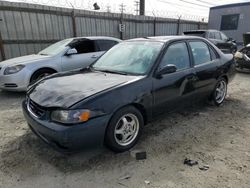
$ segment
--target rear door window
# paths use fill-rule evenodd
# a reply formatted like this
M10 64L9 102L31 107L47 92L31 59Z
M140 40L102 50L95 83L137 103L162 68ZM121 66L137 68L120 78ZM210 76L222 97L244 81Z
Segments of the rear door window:
M159 68L161 69L162 68L169 64L174 64L177 68L177 70L181 70L186 69L190 67L189 53L188 52L187 46L185 42L179 42L181 43L176 43L169 46L161 61Z
M217 40L221 40L221 37L220 32L214 32L215 38Z
M223 41L228 41L228 37L223 33L221 31L221 36Z
M117 41L109 40L96 40L96 43L98 47L99 51L107 51L108 50L118 43Z
M210 39L215 39L215 37L214 32L209 32L208 37Z
M195 65L199 65L204 63L209 62L211 61L210 52L209 48L207 44L201 41L192 41L194 42L189 42L192 52L193 56L194 62Z

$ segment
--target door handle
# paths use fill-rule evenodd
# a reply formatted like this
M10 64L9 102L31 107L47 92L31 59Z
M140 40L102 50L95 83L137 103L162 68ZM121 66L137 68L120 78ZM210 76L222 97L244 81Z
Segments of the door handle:
M97 58L99 56L93 55L92 54L91 58Z
M187 75L187 79L191 81L197 81L198 80L197 76L193 75L189 75L188 77Z

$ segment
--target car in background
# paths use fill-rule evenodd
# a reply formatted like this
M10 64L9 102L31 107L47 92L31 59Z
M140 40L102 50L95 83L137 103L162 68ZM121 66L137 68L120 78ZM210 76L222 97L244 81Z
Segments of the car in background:
M239 69L250 69L250 44L248 44L248 45L244 47L235 53L236 68Z
M221 105L226 97L228 84L232 79L235 73L233 54L224 54L210 42L200 37L184 36L162 36L133 39L120 43L112 48L88 68L78 71L54 74L39 81L29 88L26 99L23 103L23 112L28 124L33 132L45 142L61 151L68 152L104 144L114 151L122 152L130 149L136 144L142 132L144 125L151 121L159 115L199 101L209 99L216 105Z
M55 73L84 68L88 66L95 61L106 51L121 41L119 39L111 37L79 37L75 38L71 38L63 40L53 44L36 54L19 57L0 62L0 89L4 90L15 91L25 91L30 84L34 83L40 79L51 74Z
M223 32L216 30L192 30L190 31L186 31L183 33L184 35L197 36L202 37L207 39L214 44L224 53L232 53L232 54L236 52L237 50L237 46L236 41L231 38L227 37Z

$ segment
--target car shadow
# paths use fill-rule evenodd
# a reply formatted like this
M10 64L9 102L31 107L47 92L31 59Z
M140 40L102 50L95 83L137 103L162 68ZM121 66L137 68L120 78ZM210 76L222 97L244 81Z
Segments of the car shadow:
M26 92L15 92L0 90L0 96L1 100L10 99L25 98Z
M151 123L144 128L143 134L138 144L134 149L141 148L146 151L147 151L148 155L154 155L154 153L161 153L165 155L175 152L178 150L184 152L179 154L184 156L188 153L192 152L192 148L196 148L203 145L212 144L214 148L218 147L218 143L225 142L223 139L230 139L228 138L220 137L220 132L230 131L234 134L237 134L227 126L221 126L220 123L222 119L225 124L230 122L231 113L238 113L246 111L246 105L244 102L234 98L229 98L225 101L224 105L218 108L213 106L205 105L196 105L190 108L184 109L177 112L161 116L158 120ZM130 156L130 152L119 153L115 153L105 148L99 148L68 155L57 152L44 143L28 130L25 134L13 139L1 147L1 153L0 170L7 174L20 173L28 175L34 174L39 168L43 168L52 167L63 173L68 173L81 172L95 169L104 170L111 170L115 166L123 167L136 160ZM228 109L236 109L237 106L238 111L228 112ZM202 122L206 121L208 122L205 127ZM210 143L207 143L206 137L209 137ZM239 118L238 126L243 120Z
M247 68L242 69L236 68L236 69L238 73L239 74L243 75L244 74L250 74L250 69L245 69Z

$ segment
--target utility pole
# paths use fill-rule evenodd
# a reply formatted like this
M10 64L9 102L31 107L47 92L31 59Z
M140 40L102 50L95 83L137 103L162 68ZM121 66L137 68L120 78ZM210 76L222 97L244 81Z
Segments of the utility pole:
M120 19L119 29L120 35L120 39L123 40L124 25L123 24L123 14L125 10L125 5L122 3L120 6L120 10L121 14Z
M139 1L135 1L135 11L136 15L139 15L139 5L140 5Z
M145 0L140 0L140 15L145 15Z
M180 27L181 17L183 16L179 15L178 14L177 27L176 35L179 35Z
M120 10L121 14L123 14L125 10L125 6L122 2L122 4L120 4Z
M107 12L110 13L111 12L111 8L110 5L107 5L106 8L107 8Z

